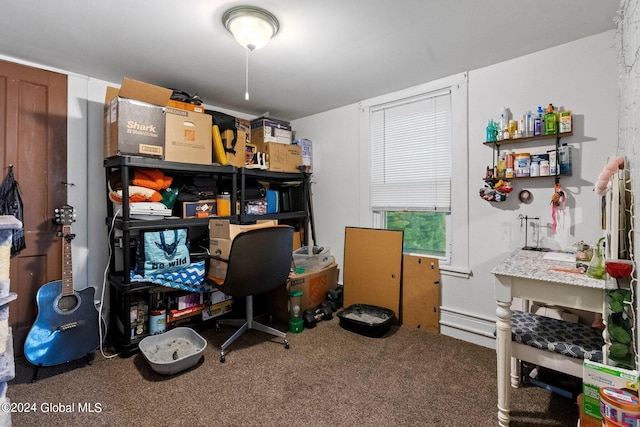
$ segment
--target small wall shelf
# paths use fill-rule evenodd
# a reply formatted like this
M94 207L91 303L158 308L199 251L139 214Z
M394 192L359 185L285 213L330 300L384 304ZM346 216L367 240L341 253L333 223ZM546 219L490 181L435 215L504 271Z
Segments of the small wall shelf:
M556 158L556 170L560 171L560 161L559 157L560 139L564 137L572 136L574 132L566 132L547 135L539 135L527 137L522 137L496 141L486 141L482 144L493 148L494 153L493 162L494 170L500 156L500 146L507 144L523 144L536 141L552 140L555 142ZM561 176L569 176L572 174L554 174L552 175L536 176L532 177L528 176L524 177L498 178L485 178L484 181L488 183L496 182L500 179L503 179L508 181L522 179L529 179L554 177L556 185L558 183Z
M539 140L553 139L560 138L573 135L573 132L565 132L563 133L554 134L548 135L540 135L528 137L511 138L509 139L497 141L487 141L483 142L484 145L491 146L498 146L506 144L524 143L527 142Z

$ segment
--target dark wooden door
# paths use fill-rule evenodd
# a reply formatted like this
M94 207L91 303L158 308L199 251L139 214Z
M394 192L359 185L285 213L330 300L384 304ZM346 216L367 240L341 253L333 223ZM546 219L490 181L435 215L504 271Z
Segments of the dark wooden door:
M66 204L67 79L64 75L0 60L0 162L5 176L9 165L13 165L15 178L19 184L24 205L24 225L26 241L26 248L11 259L10 278L10 290L18 295L17 300L9 304L9 324L12 328L15 354L21 356L25 337L38 314L35 296L39 287L50 281L61 279L62 261L61 248L63 243L56 235L58 228L52 221L55 208Z

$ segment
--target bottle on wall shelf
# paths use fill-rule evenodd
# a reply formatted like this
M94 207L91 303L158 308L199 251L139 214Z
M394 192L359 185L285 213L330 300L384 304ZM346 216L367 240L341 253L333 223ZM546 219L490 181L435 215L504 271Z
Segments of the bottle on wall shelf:
M506 167L506 157L504 152L503 152L499 161L498 160L497 169L498 173L497 178L502 179L506 178L505 177Z
M500 131L503 131L508 128L509 114L507 107L503 107L502 110L500 118Z
M533 136L538 136L542 134L542 130L543 114L544 114L543 110L541 106L538 106L537 113L537 115L534 120L534 131Z
M552 104L549 104L548 109L547 107L547 112L544 117L545 129L545 135L553 135L557 133L557 117Z
M541 160L540 163L540 176L549 176L550 174L550 168L549 161L547 160Z
M515 157L512 151L508 151L506 155L505 166L506 166L505 173L505 178L513 178L514 176L514 169Z
M509 120L508 125L508 131L509 133L511 138L516 138L517 136L517 132L518 126L516 121L514 120Z
M531 159L529 176L532 177L536 177L541 176L540 169L540 163L537 161L532 160Z
M489 119L486 130L486 141L489 142L493 142L497 140L498 131L497 126L498 128L498 124L491 119Z
M530 110L528 110L526 114L526 128L525 132L527 137L530 137L534 135L534 119L532 114Z

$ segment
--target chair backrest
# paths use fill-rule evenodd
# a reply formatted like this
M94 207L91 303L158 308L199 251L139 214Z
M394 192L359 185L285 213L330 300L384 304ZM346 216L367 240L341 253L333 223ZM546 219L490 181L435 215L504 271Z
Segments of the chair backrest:
M291 267L293 247L293 237L294 231L292 227L283 225L249 230L238 234L234 239L231 246L226 276L224 281L220 288L225 294L235 297L242 297L250 295L255 295L267 292L285 283L289 275Z

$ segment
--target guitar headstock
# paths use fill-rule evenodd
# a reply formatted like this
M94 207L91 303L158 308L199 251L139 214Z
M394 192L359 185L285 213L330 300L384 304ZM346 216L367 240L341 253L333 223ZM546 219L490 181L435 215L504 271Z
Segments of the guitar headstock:
M64 205L59 208L55 209L55 214L54 223L61 225L69 225L75 222L76 214L73 207L69 205Z

